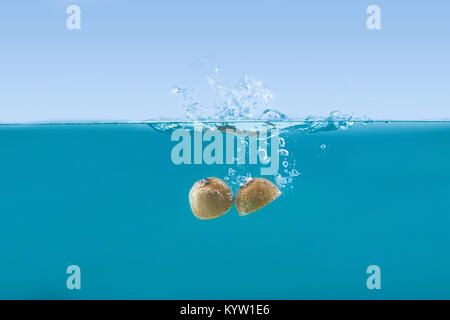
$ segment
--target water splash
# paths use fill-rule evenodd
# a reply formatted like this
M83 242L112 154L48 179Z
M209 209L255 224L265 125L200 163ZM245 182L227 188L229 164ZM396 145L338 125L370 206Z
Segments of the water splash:
M272 101L274 96L270 89L261 82L247 75L245 75L238 81L230 86L224 84L215 76L205 71L204 74L209 86L213 91L214 97L212 102L205 104L198 101L194 96L192 87L182 88L176 86L172 87L172 93L181 97L186 119L193 121L199 121L212 120L216 121L257 120L264 120L269 121L290 119L286 115L274 109L274 106Z
M286 147L286 141L281 135L297 132L308 134L317 132L351 128L356 123L366 124L371 120L367 118L356 118L338 111L333 111L326 117L310 116L303 119L292 118L277 110L273 102L274 95L269 88L260 81L245 75L235 83L231 85L224 84L217 77L219 69L215 68L213 72L203 71L209 87L213 92L213 100L208 103L202 103L195 96L193 87L182 88L177 86L172 86L172 94L180 96L185 114L183 118L170 122L169 121L149 123L150 126L159 131L168 132L179 128L183 128L195 130L194 122L202 122L201 130L211 130L223 132L230 131L239 136L241 140L246 141L244 136L250 136L257 132L269 133L268 138L274 132L279 135L279 144L280 168L273 178L278 188L287 190L295 178L301 175L296 166L296 160ZM229 168L224 179L235 191L255 174L250 167L242 164L236 164ZM268 158L267 150L259 148L257 152L261 164L267 164Z
M276 129L282 130L293 129L307 133L322 131L330 131L340 129L348 129L357 122L365 124L371 121L367 117L357 118L352 115L345 114L339 111L333 111L327 116L309 116L303 119L292 118L278 110L273 101L274 95L270 88L261 81L247 75L230 85L223 83L218 77L218 70L217 66L213 71L208 71L207 59L206 56L203 60L203 75L213 95L212 101L205 103L196 98L194 94L195 89L191 86L184 88L177 86L172 86L172 94L180 96L185 115L176 121L185 121L189 122L198 121L206 122L206 129L215 129L220 130L224 127L236 129L237 133L242 134L258 131ZM189 123L184 125L189 126Z

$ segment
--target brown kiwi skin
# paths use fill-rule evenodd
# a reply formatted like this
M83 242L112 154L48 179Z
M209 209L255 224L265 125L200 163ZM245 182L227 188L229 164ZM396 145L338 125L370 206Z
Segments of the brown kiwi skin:
M276 199L281 195L281 191L270 181L264 178L254 178L248 182L240 188L236 197L236 205L239 215L243 216L254 212L274 201Z
M233 206L234 200L233 193L227 184L219 178L214 177L210 177L198 181L194 184L189 193L189 200L192 212L198 218L204 220L208 220L217 218L225 214Z

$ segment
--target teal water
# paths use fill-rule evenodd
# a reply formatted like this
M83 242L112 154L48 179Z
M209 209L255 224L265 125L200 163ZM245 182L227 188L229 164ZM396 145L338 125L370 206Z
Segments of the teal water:
M189 207L188 192L195 181L208 176L225 177L229 165L174 165L170 157L172 146L169 134L156 131L146 125L94 125L0 126L0 299L450 299L450 123L406 123L377 123L340 130L307 134L292 130L282 135L300 173L279 199L253 214L241 218L234 208L224 216L208 222L195 219ZM73 263L81 268L81 290L68 290L66 268ZM368 290L366 268L373 264L381 267L381 290Z

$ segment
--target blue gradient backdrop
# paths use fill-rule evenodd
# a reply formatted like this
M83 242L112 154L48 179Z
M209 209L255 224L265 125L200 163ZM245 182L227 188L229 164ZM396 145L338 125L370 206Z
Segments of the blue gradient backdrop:
M261 80L274 90L278 109L295 116L324 115L335 109L377 119L450 119L450 68L449 57L450 5L448 1L282 1L163 1L49 0L31 1L17 0L0 2L0 121L11 121L147 119L161 116L176 117L183 113L178 100L170 94L171 85L190 85L197 75L189 66L207 56L212 67L221 66L223 81L230 83L247 74ZM80 5L82 12L82 30L69 31L66 27L66 7L71 4ZM372 32L366 28L366 8L373 3L381 7L382 30Z

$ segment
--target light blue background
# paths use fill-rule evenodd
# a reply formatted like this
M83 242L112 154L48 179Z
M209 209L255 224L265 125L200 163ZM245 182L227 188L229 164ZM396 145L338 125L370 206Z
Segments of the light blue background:
M189 66L207 55L212 66L220 65L223 79L230 84L246 73L261 80L274 90L278 109L295 116L324 115L335 109L377 119L435 119L450 118L449 56L450 6L449 1L260 1L164 1L46 0L34 1L17 0L0 2L0 121L93 120L138 120L162 116L175 117L183 113L178 100L169 93L173 84L183 86L191 84L197 75ZM82 12L82 28L79 32L66 29L66 7L71 4L80 5ZM381 6L382 31L371 31L366 28L366 8L372 4Z

